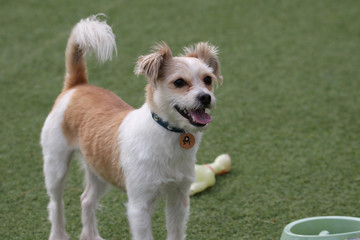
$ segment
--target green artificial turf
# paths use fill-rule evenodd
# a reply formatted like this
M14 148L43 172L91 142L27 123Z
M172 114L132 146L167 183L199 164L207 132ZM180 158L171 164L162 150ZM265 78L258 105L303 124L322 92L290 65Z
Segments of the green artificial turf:
M289 0L247 1L241 0L155 1L105 1L35 0L23 1L1 0L0 15L0 218L0 239L47 239L50 228L46 209L48 201L44 184L39 136L42 125L57 95L61 91L64 72L64 52L67 38L73 25L82 18L102 12L109 16L108 21L117 37L118 55L112 62L100 66L92 57L88 58L90 83L113 91L135 107L141 106L144 100L145 78L133 76L133 69L137 56L148 53L151 46L162 40L166 41L175 53L180 53L183 46L200 41L208 41L219 47L224 83L216 92L218 102L213 114L214 121L204 136L198 155L198 163L212 162L217 155L227 152L232 156L233 163L231 172L218 178L215 186L191 198L191 213L187 229L188 239L279 239L283 228L289 222L306 217L324 215L337 215L360 216L360 5L358 0ZM101 201L103 208L98 213L100 234L106 239L130 239L125 210L126 195L113 189ZM74 160L66 187L65 202L67 230L73 240L77 238L81 230L79 197L82 191L82 174ZM163 205L161 201L153 219L154 239L166 239Z

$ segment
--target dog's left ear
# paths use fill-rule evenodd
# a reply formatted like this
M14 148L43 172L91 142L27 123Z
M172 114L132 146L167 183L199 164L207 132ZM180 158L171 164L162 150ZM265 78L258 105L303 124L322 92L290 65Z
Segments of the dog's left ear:
M144 74L147 78L148 79L150 84L151 84L155 89L157 85L157 81L162 75L162 71L164 66L166 62L172 58L172 53L169 47L165 42L162 42L153 47L153 53L151 53L145 56L141 56L139 57L134 71L136 75Z
M194 57L200 59L213 69L214 74L217 78L218 83L222 83L223 78L222 77L220 67L220 63L218 59L218 48L206 42L200 42L194 46L191 46L187 48L184 48L185 54L188 57Z

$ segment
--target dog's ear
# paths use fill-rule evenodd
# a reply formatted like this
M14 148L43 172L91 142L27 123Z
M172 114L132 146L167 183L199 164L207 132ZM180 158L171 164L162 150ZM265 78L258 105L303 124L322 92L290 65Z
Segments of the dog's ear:
M169 47L165 42L160 42L162 43L159 43L153 47L153 52L145 56L141 56L139 57L134 71L136 75L144 74L148 79L150 83L153 87L157 87L157 81L161 76L162 67L163 67L166 62L172 58L172 53Z
M194 57L200 59L205 62L208 66L212 68L214 74L217 78L218 83L222 83L223 78L222 77L220 67L220 63L218 59L218 48L206 42L199 42L198 44L185 48L184 47L185 55L188 57Z

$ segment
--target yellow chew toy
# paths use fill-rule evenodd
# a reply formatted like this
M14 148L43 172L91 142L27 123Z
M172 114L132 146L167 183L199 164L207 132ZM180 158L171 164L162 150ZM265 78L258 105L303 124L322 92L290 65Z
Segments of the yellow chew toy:
M231 163L231 159L229 155L230 154L222 154L217 157L213 163L209 164L199 165L195 165L195 181L191 186L190 191L190 195L193 195L204 190L208 187L212 186L216 183L215 175L220 175L226 173L230 171Z

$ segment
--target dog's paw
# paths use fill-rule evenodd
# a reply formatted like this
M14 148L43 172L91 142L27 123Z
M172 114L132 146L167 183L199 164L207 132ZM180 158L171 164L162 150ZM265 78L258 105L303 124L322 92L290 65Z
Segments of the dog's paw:
M49 240L69 240L69 239L68 235L64 232L65 233L57 234L51 234L49 238Z
M81 234L80 239L81 240L106 240L102 238L98 235L96 236L84 234Z

